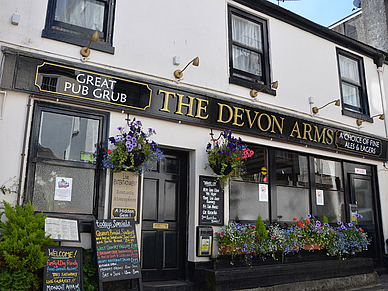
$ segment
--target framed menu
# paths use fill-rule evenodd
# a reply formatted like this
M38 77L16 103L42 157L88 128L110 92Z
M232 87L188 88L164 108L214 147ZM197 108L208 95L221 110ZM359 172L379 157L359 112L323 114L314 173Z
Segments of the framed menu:
M66 219L54 217L46 217L45 222L45 231L47 235L51 235L51 238L56 241L73 241L78 242L80 241L79 228L79 224L78 220L74 219Z

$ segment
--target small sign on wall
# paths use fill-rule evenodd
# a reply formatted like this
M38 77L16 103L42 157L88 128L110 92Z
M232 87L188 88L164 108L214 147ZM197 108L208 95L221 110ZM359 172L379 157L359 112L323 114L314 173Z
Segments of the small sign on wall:
M133 172L121 171L123 172L113 173L112 185L111 208L111 218L130 219L137 221L138 205L139 183L139 176Z
M317 189L316 192L316 204L319 205L324 205L324 194L323 190Z

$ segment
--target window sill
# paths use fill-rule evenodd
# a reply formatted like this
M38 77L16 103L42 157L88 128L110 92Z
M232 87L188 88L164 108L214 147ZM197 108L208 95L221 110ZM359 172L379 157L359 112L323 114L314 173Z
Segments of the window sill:
M42 37L59 41L75 45L82 47L87 46L89 40L82 36L73 34L66 32L61 31L52 29L44 29L42 32ZM114 54L115 48L110 44L106 42L102 42L100 41L98 42L92 42L90 46L90 48L96 50L107 53Z
M345 115L356 119L360 119L367 122L373 123L373 119L366 121L370 116L369 114L364 114L351 111L346 109L342 109L342 115Z
M249 89L253 89L258 91L264 87L265 87L266 84L261 84L256 82L233 76L232 75L229 79L229 83L237 85L248 88ZM276 90L273 89L269 86L262 91L259 93L266 93L275 97L276 95Z

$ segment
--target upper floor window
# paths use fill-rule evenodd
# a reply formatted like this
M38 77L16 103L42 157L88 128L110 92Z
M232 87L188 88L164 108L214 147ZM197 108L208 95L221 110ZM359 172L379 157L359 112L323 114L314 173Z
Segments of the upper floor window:
M352 54L343 50L337 49L338 61L340 80L343 109L343 114L352 116L358 118L362 115L369 116L369 111L366 90L363 61L361 57Z
M97 30L99 34L99 42L92 42L91 47L97 50L113 53L112 40L114 8L115 0L49 0L48 5L45 28L42 33L43 37L50 38L81 46L86 46L89 42L92 35Z
M265 20L257 18L229 6L229 51L230 73L230 82L239 85L251 88L259 89L270 82L268 49L267 30L267 24ZM268 89L267 94L273 90Z

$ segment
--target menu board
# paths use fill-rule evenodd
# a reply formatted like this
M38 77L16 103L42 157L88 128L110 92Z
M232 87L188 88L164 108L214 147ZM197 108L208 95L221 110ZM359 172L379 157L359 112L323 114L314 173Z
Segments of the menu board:
M60 291L76 291L83 290L83 279L82 275L83 270L82 263L82 248L58 246L46 246L45 252L45 256L48 257L44 270L43 291L59 290Z
M200 176L200 199L199 203L200 207L200 216L199 225L211 225L220 226L224 225L224 195L223 190L218 183L214 177L210 177Z
M111 209L111 218L128 219L132 220L137 221L138 196L139 190L139 177L136 173L128 171L121 171L123 172L113 173L112 186Z
M100 281L103 282L132 279L133 278L140 278L141 274L140 266L136 233L133 221L125 219L115 220L117 219L109 219L105 220L96 220L94 224L94 233L96 248L98 269Z

